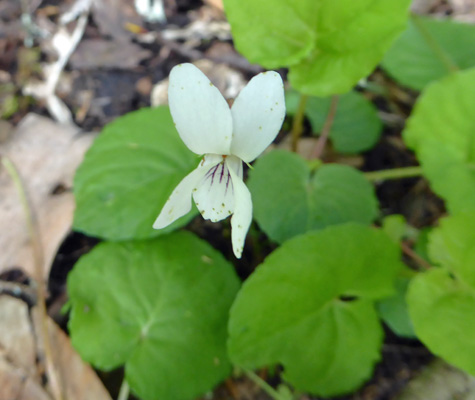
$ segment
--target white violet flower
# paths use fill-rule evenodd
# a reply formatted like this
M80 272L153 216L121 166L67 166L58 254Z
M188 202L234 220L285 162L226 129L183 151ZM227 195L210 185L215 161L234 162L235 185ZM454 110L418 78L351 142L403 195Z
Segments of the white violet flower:
M170 74L168 95L170 111L181 139L192 152L203 156L196 169L186 176L173 191L152 227L156 229L164 228L191 210L191 195L198 209L204 218L216 222L231 215L232 239L233 250L236 257L241 258L245 238L252 220L252 203L250 193L243 181L243 162L249 163L256 159L268 146L274 140L280 129L285 115L285 105L283 83L279 74L273 71L265 72L254 77L236 98L231 108L219 91L198 68L191 64L181 64L173 68Z

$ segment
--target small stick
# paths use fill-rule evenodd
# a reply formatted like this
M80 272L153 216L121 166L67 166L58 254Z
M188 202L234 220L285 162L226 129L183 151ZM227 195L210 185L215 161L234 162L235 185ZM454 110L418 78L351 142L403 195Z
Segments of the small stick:
M315 147L314 153L314 157L321 159L322 155L332 127L336 114L339 97L335 95L331 97L331 102L328 114L321 132L321 134Z

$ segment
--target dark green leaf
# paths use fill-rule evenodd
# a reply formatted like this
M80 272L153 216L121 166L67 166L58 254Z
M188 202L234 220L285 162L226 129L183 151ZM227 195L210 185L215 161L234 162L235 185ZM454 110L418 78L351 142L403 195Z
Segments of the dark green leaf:
M90 235L116 240L149 238L174 229L185 224L197 211L182 218L164 230L153 230L152 226L162 207L177 184L198 164L199 160L182 142L175 128L167 107L145 109L125 115L106 126L87 154L75 177L74 190L77 206L74 222L74 228Z
M228 311L238 289L239 284L231 265L216 251L207 244L189 233L181 232L149 241L100 244L90 253L82 257L68 277L68 288L72 309L69 325L73 344L83 358L101 369L111 369L125 364L126 378L134 392L144 399L157 399L178 400L191 399L209 390L229 373L231 368L227 359L225 346Z
M416 24L411 20L406 30L397 40L385 56L382 64L385 70L402 84L412 89L421 90L431 82L446 76L451 72L439 53L441 50L452 63L462 69L466 69L475 66L475 28L473 24L460 23L449 20L439 20L421 17L417 17L419 21L422 31L418 29ZM440 48L438 52L435 47Z
M285 243L265 260L244 284L231 310L229 350L232 361L240 366L251 369L278 363L284 364L284 378L298 389L324 396L330 396L352 391L371 375L374 363L380 359L379 351L383 334L374 307L374 301L390 295L394 278L401 266L399 249L383 232L356 224L345 224L301 235Z
M299 234L316 229L321 229L327 226L353 221L368 225L376 216L378 212L378 206L373 187L359 171L347 166L332 164L323 165L313 174L305 161L296 154L284 151L273 151L259 159L250 173L248 184L253 197L254 215L261 227L271 239L281 242Z

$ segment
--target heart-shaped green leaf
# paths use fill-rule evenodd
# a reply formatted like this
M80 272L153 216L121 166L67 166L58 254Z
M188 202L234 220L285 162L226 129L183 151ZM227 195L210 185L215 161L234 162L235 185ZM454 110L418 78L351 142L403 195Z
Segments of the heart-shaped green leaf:
M374 365L379 359L383 333L374 308L374 301L391 294L394 278L401 266L399 248L383 232L356 224L345 224L301 235L285 243L268 257L244 284L232 307L229 325L230 338L228 344L230 357L237 365L250 369L282 363L284 370L284 378L298 389L324 396L330 396L352 391L370 377Z
M189 221L196 211L182 218L163 230L154 230L152 226L161 209L177 184L198 164L199 160L182 142L174 126L168 107L151 109L142 109L119 118L106 126L86 155L85 159L77 172L74 183L74 192L77 204L74 222L74 228L87 234L112 240L139 239L152 237L173 230Z
M72 310L69 327L73 344L83 358L101 369L111 369L125 364L126 378L133 391L144 399L161 399L178 400L191 399L209 390L229 373L231 368L225 352L226 328L229 308L238 289L239 283L232 267L219 253L206 243L185 231L153 240L140 242L102 243L80 259L68 277L68 289Z
M321 229L327 226L351 221L369 224L378 215L378 206L373 187L360 172L348 166L333 164L323 165L313 173L305 161L296 154L284 151L277 150L269 153L258 160L250 174L248 185L252 194L255 218L261 227L272 240L282 242L292 237L310 230Z
M224 0L225 9L237 48L252 62L258 63L268 68L290 67L289 79L293 87L306 94L325 97L334 94L347 92L362 78L371 73L393 41L405 28L410 0L302 0L291 2L284 0Z

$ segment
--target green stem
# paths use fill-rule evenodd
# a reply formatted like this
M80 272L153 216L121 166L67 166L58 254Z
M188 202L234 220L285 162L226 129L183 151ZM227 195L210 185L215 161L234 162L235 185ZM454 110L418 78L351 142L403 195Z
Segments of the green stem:
M418 166L412 167L406 167L390 169L364 173L365 177L370 181L377 181L397 179L408 178L420 176L423 174L422 167Z
M420 17L416 14L412 14L411 18L415 26L426 42L427 44L443 64L449 73L457 72L460 69L447 53L443 47L437 42L429 31L424 24Z
M404 167L377 171L367 172L363 175L370 181L379 181L386 180L401 179L422 176L423 174L423 170L421 166L414 166L410 167ZM469 163L465 165L470 171L475 171L475 163Z
M130 392L130 388L125 378L125 376L122 382L117 400L127 400L129 397Z
M288 400L285 398L277 391L264 380L257 375L257 374L250 370L244 370L244 372L249 379L250 379L271 397L276 400Z
M291 133L291 148L293 152L297 152L297 148L299 139L303 132L303 124L308 96L303 94L300 97L300 98L296 114L295 114L292 126Z

